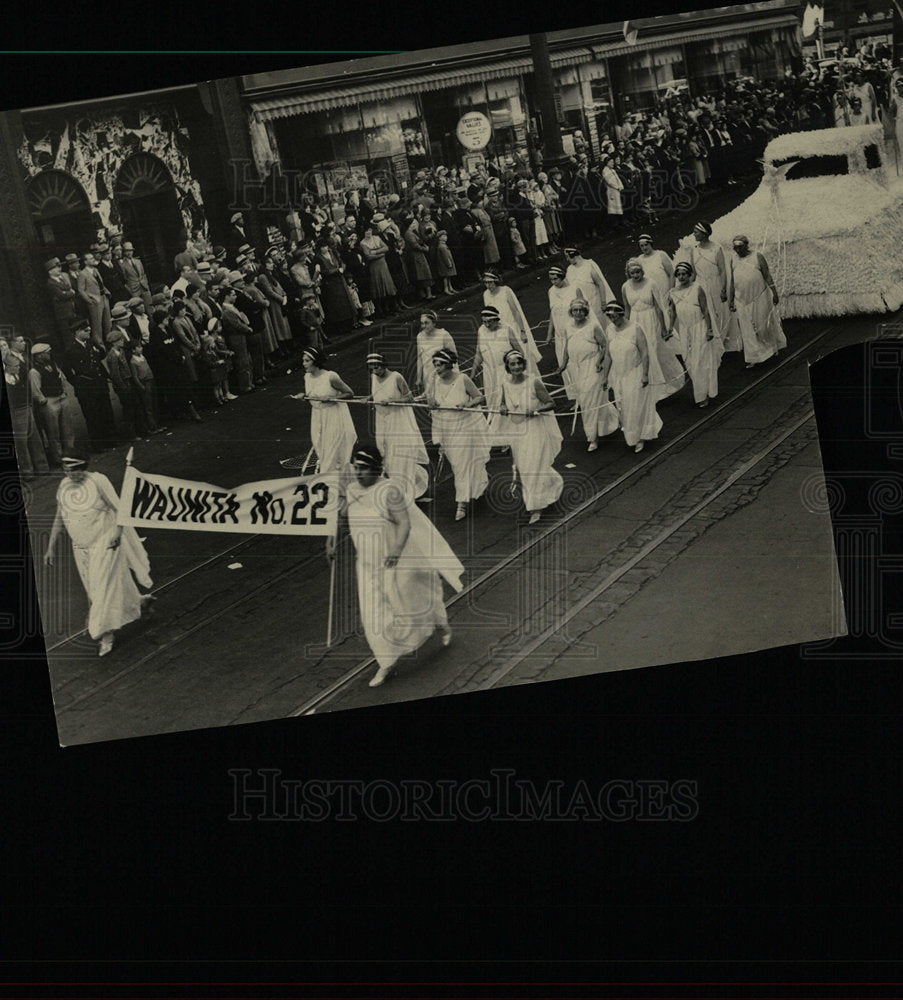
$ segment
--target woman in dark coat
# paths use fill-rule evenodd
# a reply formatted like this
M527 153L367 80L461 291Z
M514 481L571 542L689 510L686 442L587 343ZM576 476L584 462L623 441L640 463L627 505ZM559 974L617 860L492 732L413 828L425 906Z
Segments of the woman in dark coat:
M154 373L155 384L161 413L179 419L201 420L192 402L191 380L180 342L171 328L171 320L163 309L154 312L150 326L149 341L144 352Z
M321 279L320 296L324 312L327 335L331 337L344 335L351 332L356 318L350 295L342 272L343 266L340 259L326 239L319 239L314 262L319 266Z

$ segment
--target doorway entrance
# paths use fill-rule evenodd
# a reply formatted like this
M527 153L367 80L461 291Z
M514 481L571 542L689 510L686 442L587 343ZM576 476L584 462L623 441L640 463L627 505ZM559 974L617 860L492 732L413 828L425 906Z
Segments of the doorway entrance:
M78 183L68 174L55 170L48 170L39 174L27 183L27 197L39 244L61 258L72 251L81 255L96 239L96 228L87 195Z
M119 210L124 240L132 242L135 246L136 255L141 257L151 284L170 284L175 278L173 263L174 257L185 248L185 229L171 175L161 160L149 154L141 153L128 158L119 171L114 187L114 194Z

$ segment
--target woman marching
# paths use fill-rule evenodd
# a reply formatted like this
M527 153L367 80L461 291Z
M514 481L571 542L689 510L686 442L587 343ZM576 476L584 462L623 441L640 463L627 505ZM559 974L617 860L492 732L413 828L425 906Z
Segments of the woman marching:
M433 442L439 444L453 471L457 506L455 520L466 518L468 502L482 496L488 485L488 474L486 468L490 455L490 439L486 420L482 413L472 412L473 408L483 406L484 397L468 376L454 369L458 356L450 349L441 349L432 357L436 375L427 388L427 401L433 410L432 425Z
M696 272L696 280L704 289L715 335L724 342L727 338L730 319L727 308L727 273L724 253L721 247L710 239L712 232L711 224L701 220L694 227L695 246L690 249L690 261ZM725 349L739 350L741 345L725 344Z
M502 400L502 386L505 376L504 356L510 350L522 351L526 356L526 348L520 343L514 330L502 324L498 310L492 306L487 306L481 312L482 324L478 329L476 350L473 361L472 376L476 381L482 369L484 393L487 408L498 411ZM500 444L493 435L494 416L490 416L488 424L493 443ZM539 372L534 370L529 373L536 376Z
M429 458L412 407L403 405L389 405L413 402L413 397L401 373L388 370L384 356L378 353L371 353L366 359L371 375L371 397L375 405L375 441L383 456L386 474L402 482L415 499L423 495L429 486Z
M340 400L352 398L353 392L335 372L327 370L327 359L317 348L306 348L303 353L303 365L305 372L305 390L292 397L299 400L307 399L311 405L311 440L318 459L317 466L320 473L342 471L347 466L357 436L347 404Z
M650 359L646 336L636 323L627 321L623 307L615 300L606 305L605 312L610 322L608 351L602 369L603 384L613 390L620 423L627 445L633 447L635 452L642 452L645 441L656 439L663 423L657 413L654 394L649 391Z
M510 287L502 284L499 275L488 269L482 275L484 290L483 298L485 306L497 309L502 325L513 330L521 343L521 348L527 360L528 370L531 374L539 374L537 365L542 356L537 347L529 324L517 297Z
M564 349L566 342L568 325L570 321L569 306L575 298L583 300L584 296L580 288L576 288L568 281L564 269L557 265L549 268L550 287L548 291L550 310L546 346L554 339L556 359L560 370L564 370ZM568 371L563 371L563 382L567 398L572 401L576 399L576 393Z
M669 294L669 312L670 328L680 340L687 369L692 384L695 404L704 408L718 393L718 370L723 352L723 344L720 338L715 337L704 288L697 282L693 264L682 260L675 267L676 284Z
M552 465L561 448L562 435L554 415L554 403L540 379L526 376L526 360L520 351L512 350L505 355L504 362L508 375L503 384L503 402L501 408L500 433L504 435L510 445L514 464L520 479L525 506L530 515L529 523L534 524L539 521L542 511L558 500L563 489L563 479Z
M602 368L607 352L607 338L599 321L591 315L589 303L579 298L572 301L569 311L570 319L564 344L563 357L559 372L566 370L575 392L588 444L587 452L595 452L598 448L598 439L614 432L618 427L618 417L614 406L609 403L603 389Z
M152 586L148 557L134 528L117 525L118 497L109 479L101 473L88 471L87 455L71 453L62 458L64 477L57 491L57 509L44 558L45 565L52 567L54 547L64 525L70 537L77 569L85 589L89 605L87 629L92 639L99 640L99 657L108 654L113 646L115 632L139 617L153 597L139 593L135 580L147 590Z
M368 684L373 688L383 684L400 658L417 650L439 627L444 645L449 646L452 636L442 595L441 576L457 591L461 590L460 578L464 568L432 523L414 504L403 483L383 477L383 458L377 446L365 443L354 448L351 458L355 479L346 486L345 506L349 529L356 554L357 590L364 633L379 668ZM327 539L327 558L335 558L335 540Z
M666 332L665 314L654 285L645 275L644 267L640 260L634 258L628 261L626 268L627 279L621 289L626 308L626 320L634 318L638 327L643 330L647 338L651 392L657 402L678 391L685 383L685 370L676 356L680 346L673 334Z
M420 392L424 391L429 381L433 378L435 373L432 362L433 357L436 351L442 348L447 348L456 353L455 343L449 332L442 328L437 327L438 317L433 310L425 310L420 317L421 329L416 338L416 346L417 356L415 380L415 389Z
M759 252L751 252L748 237L743 234L733 238L733 253L730 258L729 305L730 313L735 315L741 336L746 368L752 368L775 355L787 345L778 310L779 296L764 256Z

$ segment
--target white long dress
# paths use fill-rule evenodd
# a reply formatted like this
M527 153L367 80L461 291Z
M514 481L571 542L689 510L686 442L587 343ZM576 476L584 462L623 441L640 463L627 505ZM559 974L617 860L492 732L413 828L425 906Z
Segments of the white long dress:
M113 549L108 546L117 529L116 523L119 498L109 479L99 472L88 472L81 483L65 477L58 487L56 496L59 512L71 540L75 562L89 602L88 631L92 639L99 640L105 633L115 631L141 617L141 596L134 578L146 589L152 586L148 557L133 527L123 527L119 546Z
M643 268L645 276L653 284L658 302L663 311L667 316L668 300L668 294L673 286L673 276L669 275L664 266L666 262L670 264L671 260L668 254L660 250L653 250L648 256L641 253L637 258Z
M615 297L601 270L593 260L581 259L579 263L570 263L567 269L566 278L571 286L582 289L584 296L590 307L591 315L606 329L607 323L604 313L604 305Z
M503 324L492 332L484 323L478 330L477 343L482 360L483 389L487 409L496 410L501 406L503 382L507 374L504 364L504 356L511 348L511 330ZM491 414L488 419L488 429L492 443L496 445L503 443L494 433L496 416ZM516 332L513 338L515 343L519 343Z
M425 642L437 627L446 627L448 619L442 596L441 576L457 591L461 590L460 577L464 568L440 534L405 491L404 485L391 479L382 479L368 489L353 481L347 487L349 529L356 552L357 588L361 616L367 641L380 668L390 667L402 656L412 652ZM410 520L410 532L395 568L386 568L385 561L389 552L394 551L396 526L390 519L390 511L405 508Z
M514 331L520 348L525 354L528 374L538 374L537 362L541 359L541 354L536 344L532 331L518 299L510 287L502 285L493 290L485 289L483 295L484 305L492 305L499 310L502 327L508 327ZM522 343L525 336L526 344Z
M668 342L663 339L664 327L661 314L653 307L658 303L653 283L647 280L639 287L629 280L625 284L625 296L631 310L631 319L644 333L647 338L647 349L649 353L649 390L657 402L678 391L684 385L686 378L684 370L674 353L678 344L677 337Z
M737 321L741 335L745 362L749 364L757 364L770 358L787 346L777 308L774 304L771 290L766 283L759 266L757 253L751 252L742 258L735 254L731 255L729 272L734 285L734 299Z
M637 339L645 336L644 332L631 320L621 330L611 329L609 339L609 351L612 362L608 378L615 397L622 429L627 445L633 446L640 442L655 439L663 426L655 407L655 398L648 388L642 387L643 373L642 360Z
M616 408L610 404L604 391L601 372L597 371L596 365L601 355L600 348L592 332L599 325L588 319L578 326L572 318L567 330L568 370L576 395L587 440L591 442L618 429L618 418Z
M416 337L417 362L416 379L418 384L425 389L435 373L432 361L433 354L438 350L448 348L457 353L454 341L449 332L441 328L436 328L430 335L421 330Z
M540 247L549 242L549 236L542 212L546 204L546 199L541 189L537 188L529 192L529 198L535 209L539 209L539 213L534 220L534 228L535 246Z
M718 246L714 244L707 247L692 246L690 260L696 272L696 279L702 286L706 294L707 302L715 336L725 340L729 337L730 317L727 303L722 301L722 279L717 262ZM725 350L740 350L740 345L726 343Z
M551 284L549 291L550 317L557 363L560 368L564 355L564 349L567 338L567 329L571 318L568 310L572 301L578 298L585 298L580 288L567 283L561 287ZM562 374L566 395L569 400L573 400L577 397L569 373L566 369ZM599 318L595 317L598 323Z
M318 460L318 468L321 473L343 471L350 461L357 435L347 404L343 402L327 403L309 399L311 407L311 438ZM308 396L336 397L339 393L330 383L332 372L323 370L317 375L305 373L305 391Z
M543 510L558 500L563 490L563 478L552 466L561 449L562 437L554 412L546 412L534 417L523 416L528 410L537 411L542 404L536 393L536 380L527 376L518 385L508 376L503 385L504 403L510 414L500 420L500 431L511 446L512 456L520 479L525 507L529 512Z
M670 298L674 304L684 352L684 358L693 388L694 402L699 403L718 396L718 370L723 352L723 343L717 335L708 341L708 328L699 299L701 288L696 281L683 288L676 286L670 291Z
M415 498L422 496L426 491L429 484L428 464L429 458L412 408L408 406L375 406L375 439L384 461L384 467L388 476L403 482ZM397 402L402 400L407 388L398 372L388 372L384 380L379 380L375 374L371 376L371 389L374 402Z
M453 471L457 503L464 503L482 496L488 485L487 465L491 450L488 426L484 414L465 408L458 412L436 411L433 415L432 433L434 442L441 445L444 453ZM452 408L469 403L463 374L457 373L449 383L437 377L432 384L432 390L437 406Z

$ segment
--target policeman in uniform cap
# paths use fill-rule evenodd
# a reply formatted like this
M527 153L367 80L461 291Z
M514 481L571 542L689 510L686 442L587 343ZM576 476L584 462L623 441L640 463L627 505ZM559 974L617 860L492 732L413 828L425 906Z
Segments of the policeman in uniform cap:
M103 363L104 351L92 340L90 323L86 319L76 318L71 325L71 345L65 356L63 366L84 415L92 451L102 450L113 445L115 438L115 424L110 397L109 376Z

